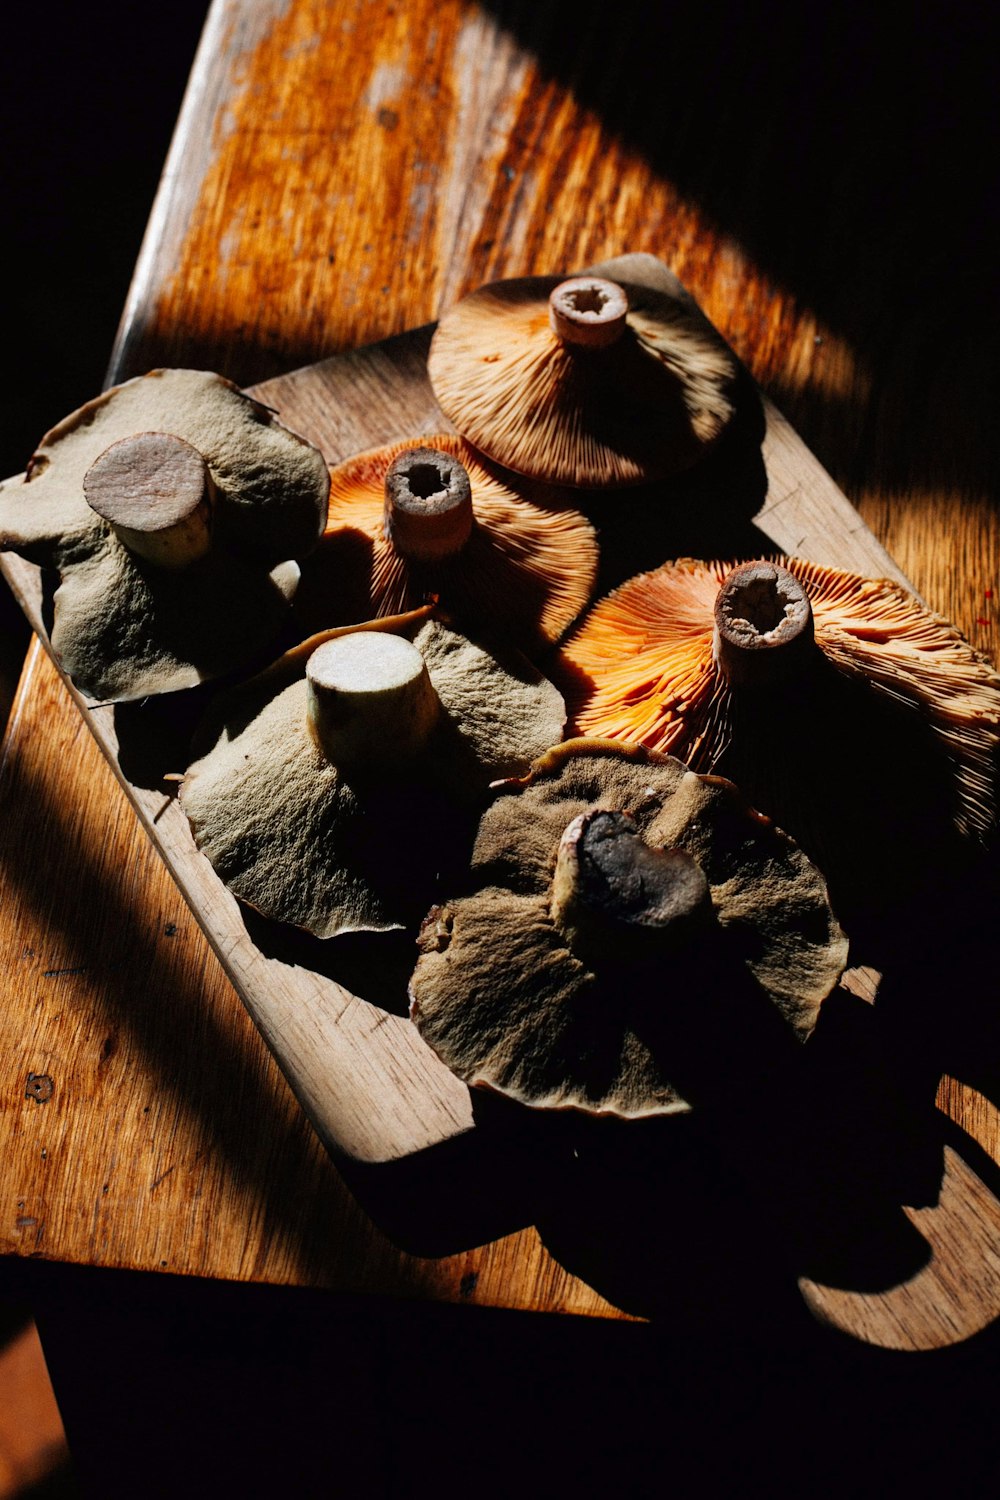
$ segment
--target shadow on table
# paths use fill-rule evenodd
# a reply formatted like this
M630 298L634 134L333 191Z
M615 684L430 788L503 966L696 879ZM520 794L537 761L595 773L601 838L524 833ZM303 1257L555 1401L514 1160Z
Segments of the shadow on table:
M999 1195L1000 1169L934 1107L939 1076L967 1059L997 1055L994 1007L978 982L991 945L983 918L998 894L979 874L975 893L956 897L934 932L918 931L904 918L895 936L896 961L874 1004L842 986L828 998L811 1042L777 1057L761 1032L759 1052L747 1032L735 1041L728 1086L704 1072L685 1093L704 1104L689 1115L645 1122L619 1122L529 1110L486 1093L475 1097L476 1131L400 1162L375 1166L344 1165L345 1177L365 1208L400 1247L419 1255L449 1255L533 1223L556 1260L622 1310L673 1326L760 1329L786 1320L800 1304L799 1278L862 1295L897 1289L929 1265L932 1247L903 1211L937 1206L948 1145ZM959 1337L994 1320L997 1310L982 1293L987 1267L969 1263L966 1294L981 1299ZM968 1200L944 1233L970 1230L968 1253L975 1256L976 1207ZM961 1266L963 1246L955 1244L954 1266Z
M475 1106L476 1131L402 1161L375 1166L344 1163L344 1175L368 1212L403 1249L423 1256L452 1254L534 1223L555 1258L613 1303L634 1314L691 1321L769 1318L794 1292L798 1275L866 1291L891 1287L911 1277L927 1260L928 1247L899 1206L933 1203L941 1175L942 1137L928 1111L900 1107L870 1055L875 1020L867 1003L839 990L797 1076L753 1088L753 1059L745 1056L749 1077L741 1094L687 1116L642 1122L618 1122L574 1116L534 1117L525 1109L485 1095Z
M565 1118L541 1119L500 1099L477 1099L475 1131L404 1161L365 1168L345 1163L342 1170L359 1201L397 1246L418 1255L440 1256L459 1252L533 1224L559 1260L616 1305L666 1321L731 1316L739 1326L781 1316L798 1301L794 1283L801 1274L860 1289L897 1285L918 1270L928 1250L898 1208L935 1202L947 1133L933 1107L938 1077L945 1067L967 1077L979 1058L997 1055L998 1026L991 990L980 977L992 971L991 939L998 883L982 874L970 889L942 891L935 924L898 922L895 956L875 1005L835 992L796 1069L780 1068L766 1095L754 1095L752 1071L742 1090L689 1118L633 1127ZM75 849L79 880L94 892L92 906L127 972L143 976L143 1004L117 978L96 994L111 1043L123 1031L164 1087L203 1123L217 1151L234 1161L247 1184L267 1185L272 1221L293 1238L302 1270L321 1284L330 1274L347 1207L334 1174L320 1172L314 1142L302 1121L277 1117L278 1102L253 1061L235 1050L221 1017L206 1011L200 984L171 968L163 934L138 932L103 850L81 841L68 808L46 807L55 834ZM26 910L38 906L58 931L49 878L41 862L19 858L17 809L37 806L48 794L23 757L11 757L5 770L3 856ZM88 960L68 909L60 941L60 973ZM996 1170L959 1141L959 1147L992 1191L999 1187ZM978 1063L977 1086L992 1089L990 1065Z

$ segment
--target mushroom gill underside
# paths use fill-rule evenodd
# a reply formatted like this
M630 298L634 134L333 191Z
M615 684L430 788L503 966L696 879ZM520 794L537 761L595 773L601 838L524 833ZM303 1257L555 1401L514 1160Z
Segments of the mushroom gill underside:
M956 631L897 584L784 558L738 565L684 559L635 577L594 606L564 646L555 675L566 693L574 732L609 736L680 756L698 770L717 770L737 783L749 800L789 832L824 870L845 920L866 922L916 897L932 899L935 869L961 868L992 835L997 819L997 756L1000 743L1000 676Z
M599 555L593 527L578 511L565 504L535 505L520 494L509 476L501 480L466 442L452 434L443 433L364 452L336 466L332 472L329 520L323 541L304 566L295 614L311 628L399 613L434 595L456 624L473 634L486 632L536 654L552 645L586 606L594 585Z
M734 358L722 340L679 299L646 286L597 278L532 277L495 282L473 292L442 317L431 346L427 367L439 406L460 433L483 452L512 471L551 483L586 489L638 485L682 471L698 461L733 419ZM606 327L609 335L594 342L591 336Z

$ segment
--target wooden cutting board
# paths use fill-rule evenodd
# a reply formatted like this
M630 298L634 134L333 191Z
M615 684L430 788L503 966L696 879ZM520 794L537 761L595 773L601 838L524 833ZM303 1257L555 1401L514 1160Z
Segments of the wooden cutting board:
M405 1016L405 985L392 1003L366 988L364 966L345 983L330 945L313 944L282 954L254 939L237 904L196 849L169 784L131 775L131 748L119 738L114 707L92 705L69 687L85 719L250 1013L327 1148L359 1172L417 1158L449 1141L474 1138L478 1130L469 1091L431 1054ZM668 555L747 556L775 550L868 575L905 579L838 488L778 412L748 388L745 446L733 505L733 475L710 473L707 483L726 489L728 514L720 536L703 492L705 475L692 477L698 503L668 536L673 550L655 552L665 542L637 531L635 565L654 566ZM904 1277L875 1291L803 1278L802 1293L816 1313L857 1336L893 1347L936 1347L975 1332L1000 1312L1000 1205L959 1155L945 1148L937 1203L905 1212L921 1238L921 1253L907 1259ZM425 365L432 329L426 328L298 370L251 388L250 394L277 410L285 423L316 442L332 465L367 447L450 428L435 404ZM6 554L1 566L33 626L44 640L41 579L37 568ZM597 269L687 297L672 274L650 255L622 257ZM863 995L868 981L862 973L852 986ZM612 571L603 584L620 581Z

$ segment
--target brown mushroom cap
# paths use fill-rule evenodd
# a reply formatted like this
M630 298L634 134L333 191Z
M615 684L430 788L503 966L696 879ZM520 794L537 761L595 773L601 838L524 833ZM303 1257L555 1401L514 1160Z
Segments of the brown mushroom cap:
M560 695L525 659L511 654L505 661L435 621L423 624L413 638L440 703L440 718L423 747L407 764L387 768L383 757L369 767L338 768L324 754L309 718L310 690L296 653L289 653L299 672L287 686L278 667L231 693L225 706L225 722L215 747L192 766L181 787L181 802L197 842L221 878L240 899L266 916L329 938L345 931L398 929L425 909L456 809L479 797L494 778L522 773L533 757L560 737L565 713ZM335 685L334 673L324 673L326 682Z
M332 470L329 518L321 545L306 566L295 609L313 628L399 613L416 605L431 591L461 626L503 636L528 651L538 651L556 642L588 602L595 581L599 551L592 525L570 507L542 507L528 502L495 476L461 438L444 433L364 452ZM386 523L386 482L401 463L439 477L423 486L444 502L454 469L465 469L471 493L471 527L460 528L455 552L425 561L408 554L405 535L420 527L398 525L392 538ZM457 505L445 513L456 516Z
M662 291L632 282L605 283L602 278L531 277L490 283L465 298L443 317L433 338L427 367L439 406L464 437L492 459L523 475L561 485L594 488L632 485L666 477L690 467L715 442L733 417L732 386L737 373L736 360L718 335L688 305ZM550 297L571 285L575 302L586 297L586 285L623 291L629 303L621 333L604 347L587 347L560 336L550 319Z
M840 977L847 958L847 942L831 912L822 876L790 839L750 808L730 783L696 775L676 760L602 742L577 740L551 750L521 785L499 796L482 818L473 856L475 891L434 909L421 931L421 953L411 981L411 1015L426 1041L461 1078L536 1107L579 1109L631 1118L687 1111L690 1106L680 1083L686 1034L725 1024L726 1000L714 991L721 982L738 990L749 974L800 1040L812 1031L820 1005ZM688 950L670 951L639 983L568 934L554 914L553 873L561 840L574 821L597 810L628 813L649 851L680 850L708 880L713 922ZM685 909L697 908L697 892Z
M61 573L54 601L53 647L76 686L95 697L120 700L187 687L235 668L272 640L284 619L298 568L285 562L314 548L324 525L329 482L322 454L222 377L203 371L160 370L113 388L66 418L45 436L24 478L0 485L0 545ZM191 455L203 476L204 495L198 499L195 469L182 465L181 479L202 536L212 534L207 552L200 542L179 567L134 554L114 530L122 513L134 532L146 528L137 503L162 499L167 522L185 524L163 482L174 460ZM134 464L137 492L121 509L129 464Z

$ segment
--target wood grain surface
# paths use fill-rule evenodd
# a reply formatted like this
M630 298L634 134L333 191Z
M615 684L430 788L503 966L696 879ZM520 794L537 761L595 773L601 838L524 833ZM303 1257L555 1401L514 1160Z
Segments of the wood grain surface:
M889 132L878 160L866 162L861 129L847 167L827 109L853 40L848 19L811 60L812 107L805 115L737 16L672 22L671 45L691 61L666 100L653 87L659 23L626 4L610 37L595 6L515 6L243 3L215 0L111 364L114 379L172 362L217 368L245 385L429 321L465 290L495 276L569 269L625 251L651 251L668 261L924 596L986 651L994 646L998 529L988 484L997 440L985 418L989 341L974 319L960 319L981 253L963 216L952 217L964 274L945 290L932 252L915 247L929 183L899 173L911 144ZM583 1311L650 1310L650 1298L617 1276L614 1259L567 1248L568 1210L542 1250L533 1195L501 1192L499 1163L476 1222L433 1231L434 1214L376 1230L332 1169L46 662L32 650L5 741L1 934L6 990L2 1249L75 1261ZM995 1023L965 994L947 1014L922 1012L906 1061L924 1126L936 1087L962 1153L986 1182L1000 1153ZM995 1316L987 1298L980 1311L914 1334L901 1317L896 1342L938 1343L963 1337ZM712 1264L745 1284L749 1271L733 1249ZM807 192L811 170L825 173L825 191ZM979 1261L993 1255L988 1213Z
M334 1153L371 1164L405 1159L475 1127L468 1091L432 1054L405 1017L405 977L398 979L387 1009L369 987L380 967L378 943L371 947L370 974L343 975L337 943L299 944L289 959L262 949L238 904L198 853L170 782L162 778L186 770L190 758L183 741L141 775L148 736L142 706L116 709L74 694L83 717L109 760L135 809L320 1135ZM421 330L258 384L250 391L323 451L330 467L366 449L451 428L437 407L427 374L428 331ZM807 559L877 577L894 574L895 565L786 422L770 407L761 445L755 429L747 439L750 481L738 534L753 556L777 546ZM656 493L626 497L625 504L640 509L642 545L628 569L655 565L678 531L656 515L707 507L698 490L687 496L682 483L671 504ZM598 265L601 274L652 287L686 305L690 300L673 274L653 256L631 255ZM16 558L4 558L3 565L37 634L45 638L42 576L38 569ZM729 555L734 531L721 516L709 514L702 527ZM153 703L146 705L156 737L170 730ZM747 483L736 463L726 467L725 484ZM746 391L743 403L756 407L756 394ZM756 511L752 526L744 527L750 509ZM767 492L758 512L758 492Z

